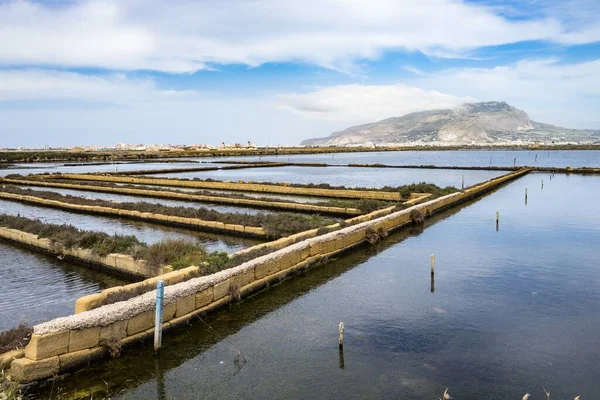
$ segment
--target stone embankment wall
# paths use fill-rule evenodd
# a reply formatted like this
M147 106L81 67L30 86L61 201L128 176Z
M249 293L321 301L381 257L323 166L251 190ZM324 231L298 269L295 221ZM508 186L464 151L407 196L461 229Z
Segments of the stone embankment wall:
M203 202L269 209L276 209L297 212L305 212L338 215L342 215L353 216L363 214L360 210L353 208L331 207L320 206L311 204L257 200L251 199L201 195L186 193L117 187L91 186L48 181L5 179L0 178L0 183L5 183L17 185L60 188L97 192L121 194L126 195L172 199L188 201Z
M106 256L98 256L88 249L76 248L72 249L56 248L49 239L41 238L34 234L4 227L0 227L0 237L13 242L30 247L51 254L57 254L76 261L91 264L121 275L136 279L154 277L165 273L165 267L150 267L144 260L136 260L131 256L123 254L110 254Z
M141 287L145 287L149 284L154 284L159 280L164 280L165 286L181 282L195 275L199 272L199 268L191 266L185 269L169 272L167 274L143 281L121 286L114 287L105 290L101 292L81 297L76 302L75 309L75 313L85 312L106 305L109 293L120 292L124 294L129 293L137 292ZM240 256L254 251L266 249L270 251L275 251L299 242L306 239L318 236L319 229L312 229L272 241L256 245L236 252L233 256ZM368 221L392 213L395 207L390 207L344 221L349 224L353 224ZM406 203L416 204L431 196L430 194L413 194L414 198ZM339 228L340 224L338 223L328 227L335 229ZM165 268L171 270L169 265Z
M124 210L116 208L99 206L92 206L68 203L31 196L0 192L0 198L22 202L31 204L63 209L90 214L96 214L140 220L168 225L177 225L199 230L222 232L243 236L262 237L267 237L267 234L262 227L254 227L232 224L227 224L215 221L208 221L200 219L173 216L129 210Z
M208 276L194 278L165 287L163 329L167 330L185 323L196 316L204 314L265 287L270 283L365 242L367 236L373 232L395 230L411 221L410 213L416 209L426 216L445 208L455 205L494 189L503 183L528 173L528 169L508 174L457 193L452 194L368 221L296 243L282 249L246 262L236 267ZM82 367L92 361L106 356L107 352L104 342L116 342L123 346L148 339L153 335L155 296L153 291L129 300L108 305L89 311L57 319L35 326L31 341L24 350L24 357L11 362L10 374L16 381L27 382L49 378L57 374Z
M84 174L57 174L49 177L65 179L114 182L134 184L168 186L220 190L254 192L321 197L357 199L369 199L400 202L404 200L398 192L391 192L372 190L332 189L325 189L302 187L298 187L282 184L267 184L243 182L210 181L188 180L179 180L155 178L140 178L120 176L92 175Z

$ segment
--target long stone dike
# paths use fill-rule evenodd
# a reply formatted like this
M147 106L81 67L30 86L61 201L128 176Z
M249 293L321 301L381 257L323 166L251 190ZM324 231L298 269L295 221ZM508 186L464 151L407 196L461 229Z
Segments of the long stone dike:
M264 288L272 282L326 260L330 257L359 245L378 232L382 234L411 223L411 213L416 209L425 216L458 204L492 190L504 183L528 173L528 168L490 180L462 191L412 206L412 207L319 236L303 240L266 255L253 259L233 268L208 276L193 278L167 286L164 294L163 329L168 330L186 323L191 319L216 310L231 302ZM153 336L155 293L152 291L137 297L66 317L59 318L34 326L34 334L22 354L13 353L9 372L13 379L22 383L47 379L66 372L83 368L93 361L107 357L110 344L125 347L148 339Z
M115 207L92 206L69 203L32 196L0 192L0 199L6 199L36 205L61 209L89 214L96 214L124 218L141 220L166 225L171 225L182 226L196 230L222 232L233 234L240 236L259 237L266 238L268 236L264 228L232 224L227 224L216 221L209 221L196 218L190 218L151 213L120 209Z
M188 193L118 187L95 186L83 185L72 183L53 182L52 180L42 181L36 180L14 179L0 178L0 183L4 183L17 185L72 189L77 190L138 196L181 200L188 201L230 205L266 209L275 209L294 212L304 212L336 215L355 216L362 214L360 210L354 208L328 207L302 203L288 202L267 201L241 198L236 198L216 196L200 195Z
M404 200L399 192L392 192L373 190L331 189L324 189L308 187L300 187L283 184L272 184L241 182L211 181L157 178L143 178L120 176L111 176L95 174L57 174L46 176L52 178L78 180L98 181L146 185L152 185L178 187L234 191L253 192L320 197L357 199L368 199L399 202Z
M58 255L63 258L86 264L90 264L113 273L133 279L140 279L149 278L164 274L170 268L160 267L150 267L145 260L136 260L129 255L123 254L109 254L105 256L101 256L94 254L90 249L75 248L71 249L61 248L59 249L55 247L50 239L45 238L41 238L34 234L14 229L4 227L0 227L0 238L46 253L53 255Z

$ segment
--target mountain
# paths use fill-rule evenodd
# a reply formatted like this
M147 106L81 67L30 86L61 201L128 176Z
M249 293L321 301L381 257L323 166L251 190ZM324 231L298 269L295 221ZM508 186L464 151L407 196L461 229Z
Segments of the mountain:
M341 131L332 133L329 137L304 140L301 145L312 146L356 146L385 145L453 145L476 144L476 145L546 143L600 143L600 131L568 129L532 121L525 112L503 102L493 102L467 103L454 109L449 109L415 112L399 117L388 118L378 122L351 127Z

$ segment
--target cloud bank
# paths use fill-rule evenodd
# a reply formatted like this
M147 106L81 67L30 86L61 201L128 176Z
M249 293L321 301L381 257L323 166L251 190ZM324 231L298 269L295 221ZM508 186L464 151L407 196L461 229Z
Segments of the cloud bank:
M43 3L21 0L0 2L0 66L39 66L103 68L122 71L146 69L174 73L192 72L204 68L209 64L244 64L255 66L267 62L306 62L333 69L348 71L354 70L356 60L375 59L387 51L419 51L429 55L443 57L461 57L478 48L518 42L538 40L573 44L600 41L599 24L578 25L561 21L559 13L537 16L533 19L509 19L497 13L494 7L453 0L344 0L308 0L304 1L260 0L170 0L134 0L122 1L108 0Z

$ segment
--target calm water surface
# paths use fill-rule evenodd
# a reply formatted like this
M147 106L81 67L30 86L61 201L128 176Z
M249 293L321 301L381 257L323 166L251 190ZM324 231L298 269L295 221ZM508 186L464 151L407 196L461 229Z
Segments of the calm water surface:
M109 234L134 235L141 241L150 244L169 238L183 238L198 241L209 250L234 252L258 243L258 240L200 232L131 220L88 215L19 203L4 200L0 200L0 213L39 219L45 222L56 224L67 224L72 225L80 229L101 231Z
M63 163L29 163L13 164L9 169L0 169L0 176L4 176L8 174L20 174L24 175L46 173L77 173L100 172L119 172L141 170L204 167L216 166L220 168L223 164L200 163L194 162L186 162L182 159L180 162L160 163L119 163L96 165L92 163L82 163L82 165L68 166Z
M213 329L201 322L165 336L164 350L155 359L150 345L127 353L124 357L82 372L62 383L67 393L103 392L108 381L110 395L120 390L121 399L215 399L326 398L437 399L447 386L454 398L470 400L520 399L526 391L535 395L531 399L544 399L542 386L551 389L553 399L596 398L600 390L599 372L600 344L600 269L599 265L600 221L596 200L600 195L599 177L530 174L459 210L450 211L427 222L432 225L419 234L396 233L375 247L362 247L351 254L281 284L214 315L206 321ZM340 320L346 325L346 340L343 354L338 353L337 332ZM432 253L438 256L434 288L430 279L429 260ZM234 360L239 348L247 362L239 369ZM495 226L495 211L501 212L499 231ZM527 205L524 198L525 187L530 191Z
M173 207L200 208L205 208L224 213L233 213L252 214L263 213L268 214L273 212L266 210L258 210L253 208L249 208L208 203L203 203L183 201L147 197L135 196L79 190L45 187L32 187L28 186L21 188L42 191L49 191L66 195L76 196L91 199L96 199L120 202L134 202L132 203L143 202L157 204Z
M23 320L31 325L49 320L61 316L69 315L73 313L76 298L114 286L125 284L130 282L91 269L81 265L59 260L54 257L40 254L8 243L0 240L0 279L2 286L0 293L0 331L14 328Z
M397 186L425 181L429 183L433 183L441 187L452 186L460 188L462 184L462 177L464 176L466 187L480 182L488 180L506 173L501 171L444 170L372 168L348 167L291 167L264 168L195 172L172 174L152 174L158 177L215 179L226 180L245 180L273 182L308 183L324 183L349 187L370 187L379 188L385 186Z
M572 167L600 167L600 150L561 150L557 151L527 150L462 150L460 151L409 151L387 152L339 153L331 154L276 156L238 158L245 160L280 161L333 163L342 164L356 163L373 164L378 163L392 165L424 165L447 166L486 166L509 167L515 165L519 166ZM236 158L225 158L230 161Z

